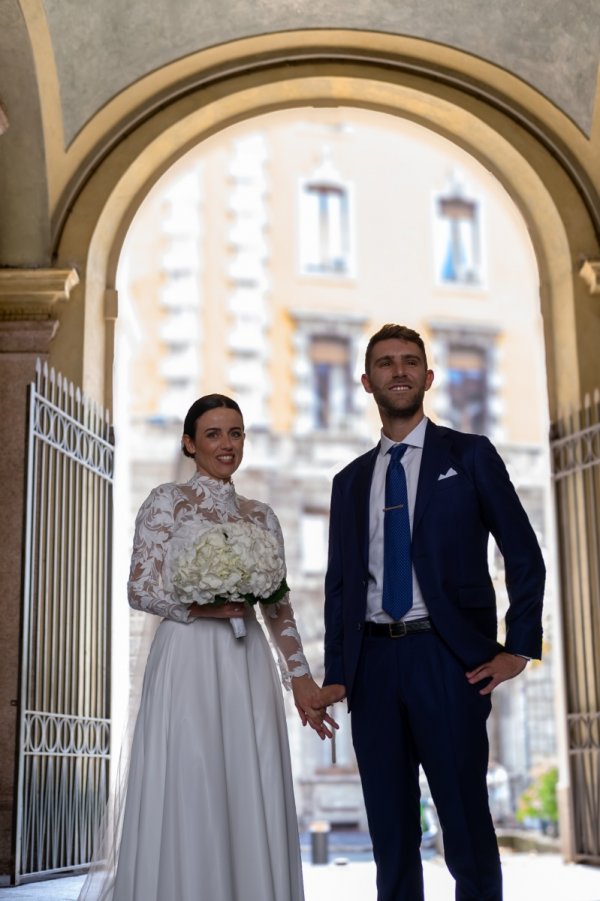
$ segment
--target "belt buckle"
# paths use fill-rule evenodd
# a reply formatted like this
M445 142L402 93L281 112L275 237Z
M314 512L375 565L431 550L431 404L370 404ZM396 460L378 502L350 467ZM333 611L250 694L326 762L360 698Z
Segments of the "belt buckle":
M401 621L399 622L393 622L388 624L389 631L390 637L394 638L398 638L403 637L407 634L407 627L405 622Z

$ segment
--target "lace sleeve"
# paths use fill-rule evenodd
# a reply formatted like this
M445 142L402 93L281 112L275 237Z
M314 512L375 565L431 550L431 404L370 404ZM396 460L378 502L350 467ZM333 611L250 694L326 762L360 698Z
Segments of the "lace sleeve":
M160 486L153 490L139 510L136 520L130 574L128 584L128 598L130 607L183 623L189 623L189 611L188 606L172 600L163 588L162 573L166 544L172 535L174 522L173 511L173 497L167 486Z
M280 668L284 685L289 689L291 678L310 674L310 669L302 648L301 638L297 628L293 611L288 592L282 600L276 604L266 605L260 605L266 627L278 654ZM266 526L275 536L280 546L282 557L284 557L284 543L279 521L271 509L267 507L266 516Z

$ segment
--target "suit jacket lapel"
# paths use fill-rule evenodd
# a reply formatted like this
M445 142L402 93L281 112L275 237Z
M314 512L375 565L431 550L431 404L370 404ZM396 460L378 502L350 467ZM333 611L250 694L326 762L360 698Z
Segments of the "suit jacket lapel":
M368 566L369 546L369 515L370 493L373 472L379 448L379 443L364 459L363 464L357 472L352 489L352 512L355 518L362 556L364 565Z
M416 497L412 531L414 533L424 512L432 491L440 474L447 471L449 467L449 443L447 433L428 420L425 436Z

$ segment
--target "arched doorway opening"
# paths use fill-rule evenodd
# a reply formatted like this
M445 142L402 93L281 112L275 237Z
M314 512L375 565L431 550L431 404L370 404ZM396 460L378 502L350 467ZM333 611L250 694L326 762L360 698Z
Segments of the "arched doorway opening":
M189 478L178 452L182 415L196 395L215 390L233 394L244 409L247 434L245 461L234 480L242 496L259 496L278 512L286 540L289 581L304 645L315 679L323 678L323 593L331 477L344 463L370 448L380 432L376 413L359 383L366 335L387 319L410 323L424 335L436 377L425 408L438 424L486 433L499 447L550 560L554 558L547 450L548 427L537 267L529 236L514 205L493 176L456 145L414 123L376 111L337 106L276 111L227 127L191 150L159 180L138 211L126 239L118 287L123 318L118 331L117 359L133 357L126 379L129 414L117 423L122 458L131 447L132 515L156 483ZM497 825L514 828L514 814L531 773L555 766L551 622L556 590L548 579L545 666L531 665L525 677L503 688L491 719L490 791ZM332 841L343 848L344 828L367 828L345 710L342 705L333 766L328 746L313 742L290 707L288 720L301 825L328 817L335 827ZM506 602L501 558L492 547L500 610ZM123 400L123 382L116 377L116 401ZM128 546L133 522L116 546ZM135 353L124 347L124 332L130 334ZM132 614L136 630L148 616ZM344 781L344 803L336 802Z
M124 236L140 202L156 179L190 147L231 124L272 110L306 106L346 105L381 111L412 120L451 139L492 171L513 198L527 224L539 265L541 310L544 316L550 417L554 419L560 410L578 403L584 391L592 389L593 370L586 326L593 314L589 296L574 277L574 260L595 245L596 205L581 168L570 165L571 155L558 153L560 129L569 124L548 116L543 127L521 105L524 90L519 96L490 69L487 90L476 89L476 81L464 76L467 67L458 65L460 54L442 60L435 45L421 47L420 58L429 56L430 66L416 66L405 58L406 42L382 41L364 35L364 47L372 46L375 53L341 52L306 53L303 35L287 36L274 51L271 41L240 42L201 86L189 74L170 91L151 94L141 102L139 119L111 145L108 134L102 133L103 154L93 170L82 165L82 186L58 212L57 262L75 261L81 273L84 304L65 309L52 353L60 368L109 405L112 401L113 326L117 313L116 272ZM346 35L331 34L332 48L349 44ZM560 378L566 369L570 379Z

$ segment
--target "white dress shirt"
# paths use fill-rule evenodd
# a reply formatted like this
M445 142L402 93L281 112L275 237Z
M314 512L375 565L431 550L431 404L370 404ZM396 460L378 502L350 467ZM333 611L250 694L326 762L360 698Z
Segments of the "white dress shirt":
M367 598L367 620L384 623L394 621L382 608L383 566L384 546L384 525L385 487L387 468L390 458L388 451L396 443L384 435L382 430L380 450L376 460L371 485L369 515L369 580ZM406 475L410 525L412 529L415 502L427 421L426 416L419 423L401 442L409 446L400 461ZM402 620L406 621L429 616L413 567L412 577L413 589L413 604Z

